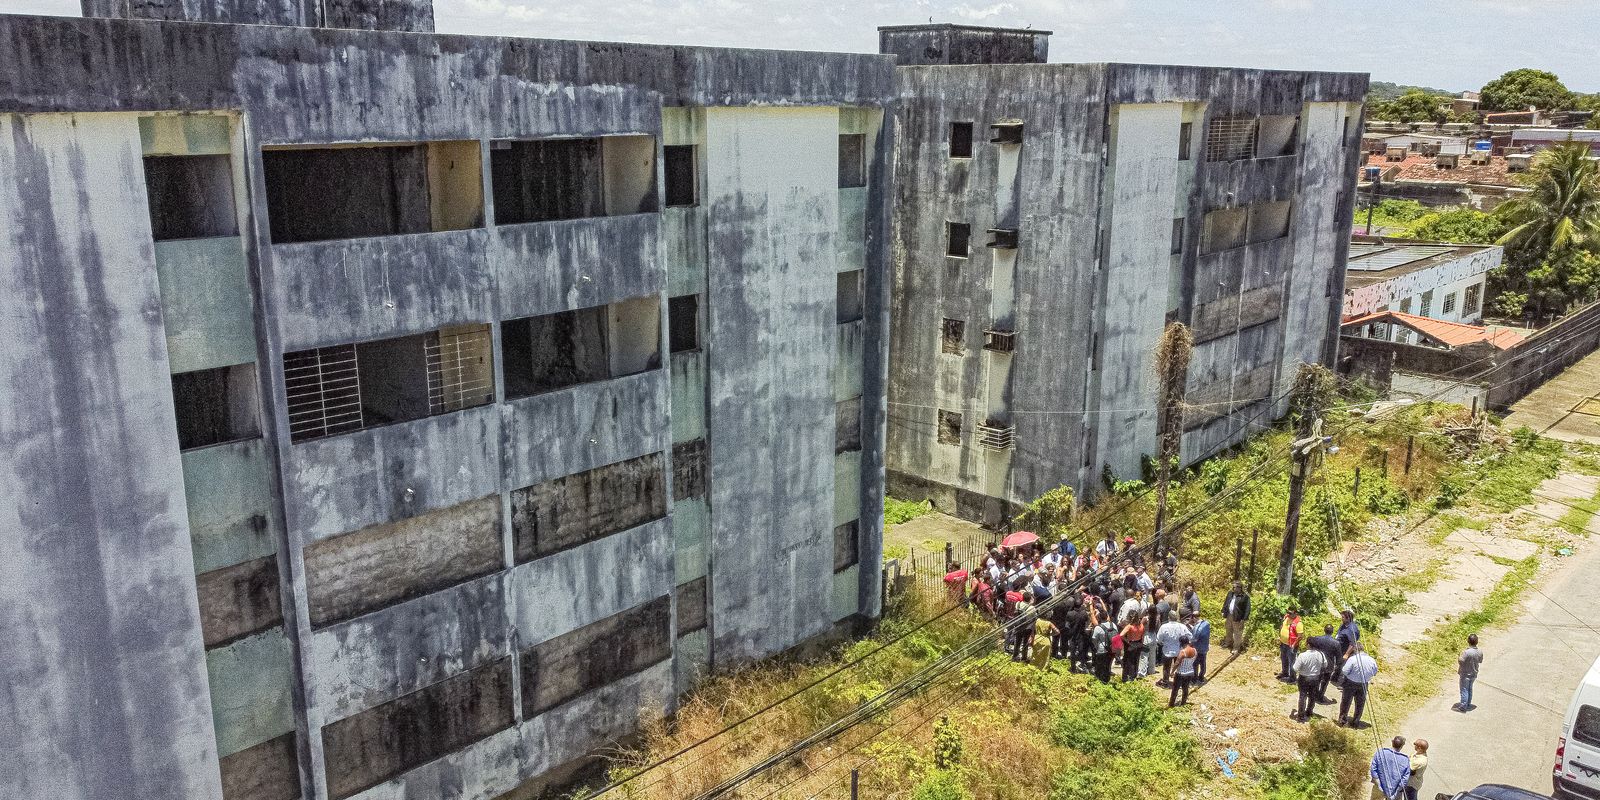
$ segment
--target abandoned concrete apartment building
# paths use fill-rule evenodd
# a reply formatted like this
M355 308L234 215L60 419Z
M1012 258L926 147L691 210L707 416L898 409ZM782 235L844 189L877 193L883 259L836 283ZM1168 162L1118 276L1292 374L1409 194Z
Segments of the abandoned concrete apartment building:
M933 499L940 508L990 523L1057 485L1095 494L1107 470L1119 480L1140 477L1142 460L1157 449L1155 346L1169 319L1190 325L1195 343L1188 373L1182 454L1187 464L1237 442L1287 411L1285 396L1300 362L1332 363L1337 337L1367 75L1117 64L1045 64L1049 31L918 25L880 28L881 50L897 57L888 455L888 484L895 497Z
M10 701L0 713L0 796L58 800L496 797L569 763L667 709L700 671L775 654L878 611L880 548L886 339L886 105L893 93L892 60L878 55L790 53L435 35L428 0L278 0L274 2L85 0L86 18L0 17L0 333L19 346L0 349L0 631L9 648L0 671Z

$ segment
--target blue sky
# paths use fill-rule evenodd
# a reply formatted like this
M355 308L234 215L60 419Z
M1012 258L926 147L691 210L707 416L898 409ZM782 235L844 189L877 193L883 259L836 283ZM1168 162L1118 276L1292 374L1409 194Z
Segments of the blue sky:
M1456 89L1476 88L1509 69L1529 66L1553 70L1574 90L1600 92L1600 62L1594 57L1600 36L1600 4L1590 0L1393 0L1383 3L1342 0L761 0L434 0L440 32L708 45L875 52L877 25L940 21L1052 29L1051 56L1054 61L1116 61L1366 71L1376 79ZM0 0L0 10L19 13L77 14L78 0Z

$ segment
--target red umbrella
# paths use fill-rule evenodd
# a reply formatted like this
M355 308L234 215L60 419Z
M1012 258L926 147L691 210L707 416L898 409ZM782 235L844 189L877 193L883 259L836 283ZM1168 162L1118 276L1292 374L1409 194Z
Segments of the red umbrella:
M1005 537L1001 542L1001 546L1005 548L1016 548L1032 544L1038 541L1039 537L1034 533L1027 531L1019 531Z

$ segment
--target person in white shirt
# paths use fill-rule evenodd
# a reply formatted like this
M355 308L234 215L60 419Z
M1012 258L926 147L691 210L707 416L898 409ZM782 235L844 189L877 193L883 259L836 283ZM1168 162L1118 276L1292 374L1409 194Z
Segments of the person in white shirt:
M1296 712L1292 717L1302 722L1308 721L1314 712L1320 684L1320 678L1324 670L1331 668L1323 654L1315 649L1307 649L1296 658L1292 666L1297 682L1299 693Z
M1338 725L1358 728L1364 711L1370 682L1376 676L1378 669L1376 662L1370 655L1365 653L1362 645L1357 641L1351 647L1351 654L1346 660L1341 670L1342 678Z
M1168 612L1155 637L1162 661L1162 677L1157 683L1157 687L1166 688L1170 687L1171 675L1180 651L1185 643L1189 642L1192 634L1190 629Z
M1096 544L1095 552L1099 557L1102 562L1108 561L1114 557L1118 550L1118 546L1115 540L1113 532L1108 531L1105 539Z

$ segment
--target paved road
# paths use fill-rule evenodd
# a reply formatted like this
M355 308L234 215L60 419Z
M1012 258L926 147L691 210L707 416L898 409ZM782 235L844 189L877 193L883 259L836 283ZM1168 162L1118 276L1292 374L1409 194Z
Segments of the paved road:
M1596 351L1562 372L1513 405L1506 420L1507 426L1511 428L1525 425L1548 436L1568 441L1600 444L1600 399L1600 359L1600 351Z
M1600 584L1600 537L1592 533L1575 555L1564 560L1525 600L1517 621L1510 629L1486 635L1481 645L1486 657L1473 693L1476 709L1464 715L1450 710L1459 697L1454 674L1440 686L1439 693L1401 726L1400 733L1409 739L1428 739L1431 758L1421 797L1430 798L1437 792L1455 792L1486 782L1506 783L1548 793L1554 753L1565 709L1580 678L1600 653L1600 604L1594 601L1594 587Z

